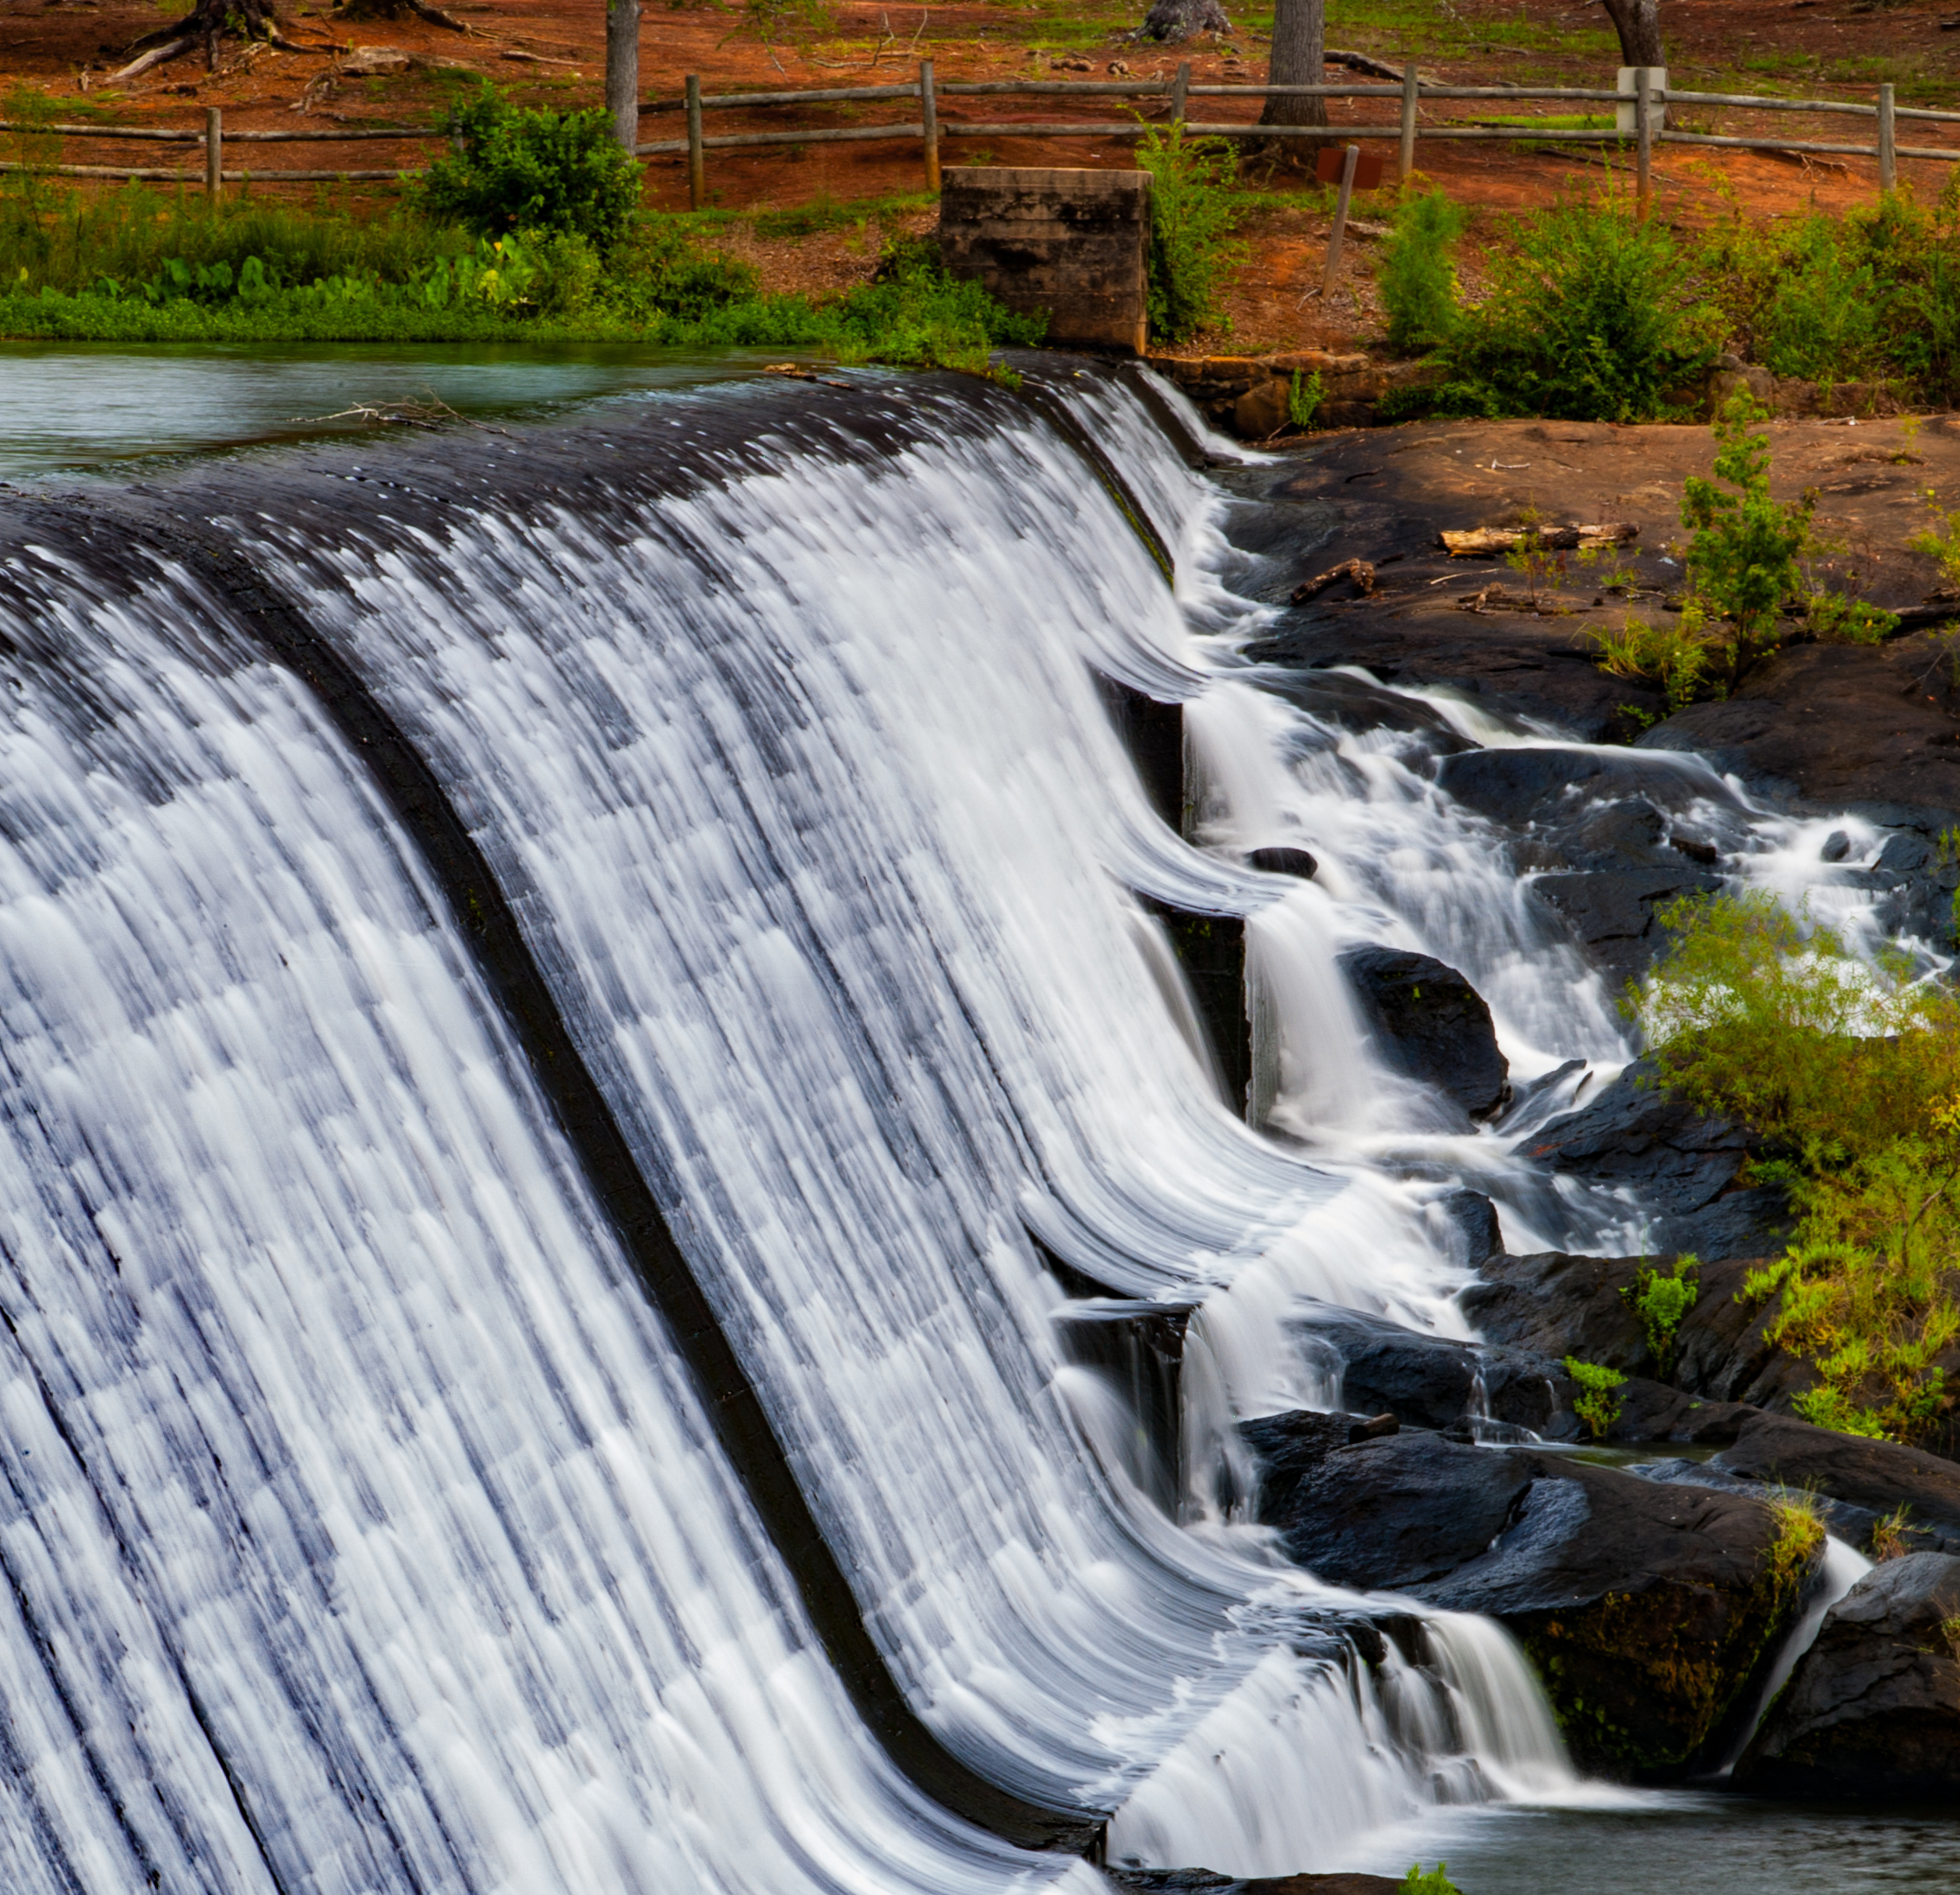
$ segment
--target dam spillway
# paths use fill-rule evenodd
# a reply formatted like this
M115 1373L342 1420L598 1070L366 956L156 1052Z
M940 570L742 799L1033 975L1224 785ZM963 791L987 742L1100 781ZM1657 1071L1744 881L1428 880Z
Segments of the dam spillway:
M1275 1315L1298 1298L1442 1323L1456 1286L1438 1149L1546 1242L1597 1237L1615 1212L1525 1184L1502 1142L1458 1133L1377 1062L1331 969L1352 938L1400 929L1476 976L1521 1072L1627 1057L1602 985L1508 891L1476 825L1385 745L1365 753L1221 657L1243 616L1215 529L1218 499L1123 381L1060 386L1072 426L999 392L943 378L871 379L844 391L757 386L673 397L553 427L217 462L129 492L23 501L0 516L0 630L6 637L0 923L7 948L4 1265L5 1883L21 1889L974 1890L1099 1881L1079 1858L1028 1848L1046 1811L1116 1860L1271 1874L1333 1863L1348 1840L1435 1801L1569 1784L1557 1738L1518 1654L1487 1624L1433 1614L1422 1660L1356 1663L1347 1629L1372 1606L1288 1565L1233 1509L1232 1418L1317 1404ZM1068 1284L1046 1259L1117 1298L1192 1308L1175 1506L1126 1458L1132 1417L1065 1346ZM1239 916L1266 1011L1273 1138L1221 1100L1150 904ZM1101 679L1186 708L1198 848L1154 809L1106 713ZM1241 860L1335 800L1347 811L1327 885L1302 888ZM739 1371L767 1438L745 1462L700 1365L711 1339ZM647 1295L644 1255L663 1242L700 1304L696 1336ZM788 1545L755 1469L774 1456L820 1544ZM1126 508L1176 556L1175 589ZM839 1667L839 1611L866 1639Z

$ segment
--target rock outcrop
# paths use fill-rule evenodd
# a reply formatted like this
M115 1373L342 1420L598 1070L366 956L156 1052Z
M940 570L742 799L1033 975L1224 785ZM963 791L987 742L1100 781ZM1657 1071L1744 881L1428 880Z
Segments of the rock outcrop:
M1879 1565L1833 1607L1737 1765L1733 1780L1739 1788L1784 1798L1935 1803L1951 1808L1960 1792L1960 1558L1923 1552Z
M1290 1417L1248 1424L1247 1439L1264 1459L1259 1517L1278 1529L1288 1554L1327 1581L1405 1593L1441 1607L1493 1615L1513 1632L1533 1660L1581 1767L1637 1781L1669 1781L1708 1759L1750 1699L1791 1619L1815 1561L1792 1565L1779 1556L1778 1519L1760 1499L1734 1491L1665 1485L1544 1452L1468 1447L1431 1434L1405 1434L1313 1452L1297 1437L1291 1458L1281 1455Z
M1508 1097L1508 1061L1499 1046L1488 1005L1461 972L1427 955L1382 947L1365 946L1345 951L1338 958L1382 1058L1391 1068L1433 1088L1474 1121L1494 1117Z

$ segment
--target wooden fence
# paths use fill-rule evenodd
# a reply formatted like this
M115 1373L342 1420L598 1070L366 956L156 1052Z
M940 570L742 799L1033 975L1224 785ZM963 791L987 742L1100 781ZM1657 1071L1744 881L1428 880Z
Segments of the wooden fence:
M1657 145L1873 158L1881 189L1894 188L1900 158L1960 162L1960 147L1899 144L1900 124L1960 124L1960 112L1898 105L1891 84L1881 85L1876 104L1700 92L1659 86L1639 68L1631 93L1602 88L1451 86L1424 83L1411 65L1398 83L1274 86L1193 83L1187 63L1168 79L1114 82L1016 81L935 82L932 61L925 60L915 81L894 84L703 95L698 76L686 75L682 97L643 104L642 115L684 112L685 136L637 144L636 156L686 154L691 202L698 209L707 202L707 154L714 150L893 140L919 143L927 191L939 189L941 141L951 139L1108 139L1138 136L1149 123L1132 108L1126 118L991 121L941 116L940 101L982 97L1047 97L1092 104L1162 101L1162 120L1179 122L1190 136L1398 141L1398 175L1405 179L1414 171L1419 140L1507 140L1512 143L1633 146L1641 205L1651 201L1652 152ZM223 168L226 145L437 138L439 130L408 126L224 132L220 111L208 108L202 129L0 122L0 132L81 139L131 139L202 146L203 171L12 162L0 169L68 176L203 183L210 193L254 174ZM1682 131L1668 125L1666 114L1673 108L1710 108L1755 113L1818 115L1871 122L1875 136L1871 143ZM1190 118L1193 100L1267 100L1276 97L1398 101L1394 118L1321 127ZM918 115L897 122L705 134L707 112L916 100ZM1609 105L1630 111L1630 131L1423 120L1425 104L1468 102ZM386 181L415 177L414 169L261 171L261 182Z

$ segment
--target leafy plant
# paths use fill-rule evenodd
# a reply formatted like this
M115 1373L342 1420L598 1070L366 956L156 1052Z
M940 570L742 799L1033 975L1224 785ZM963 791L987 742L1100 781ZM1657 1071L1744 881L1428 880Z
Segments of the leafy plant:
M1301 372L1296 369L1292 372L1288 395L1288 415L1292 425L1303 432L1311 429L1323 401L1323 382L1320 371L1315 370L1303 383Z
M1149 329L1153 337L1171 342L1183 341L1204 328L1225 326L1219 299L1225 279L1246 255L1245 246L1231 238L1241 213L1233 193L1238 171L1234 148L1223 139L1189 138L1182 123L1147 126L1136 146L1136 163L1152 176L1147 304Z
M1699 1299L1699 1258L1690 1252L1677 1256L1668 1275L1644 1263L1637 1267L1635 1282L1620 1293L1633 1306L1640 1320L1648 1349L1655 1358L1659 1373L1664 1376L1670 1367L1680 1322Z
M1898 963L1860 962L1828 929L1808 927L1765 895L1683 899L1658 912L1673 938L1635 1000L1662 1085L1701 1110L1740 1117L1759 1134L1800 1216L1795 1240L1782 1256L1744 1279L1745 1299L1777 1303L1768 1336L1810 1361L1820 1379L1796 1403L1805 1419L1842 1431L1909 1440L1925 1434L1951 1404L1940 1357L1960 1332L1960 995Z
M1521 510L1518 538L1504 555L1506 563L1525 578L1529 600L1535 609L1541 590L1555 569L1562 573L1564 563L1563 553L1554 555L1546 545L1542 532L1543 515L1534 503Z
M1387 318L1387 340L1391 348L1405 355L1439 347L1453 333L1458 317L1458 281L1452 257L1454 247L1467 225L1467 213L1440 191L1405 195L1397 208L1392 234L1385 246L1376 279Z
M1397 1891L1397 1895L1461 1895L1460 1892L1447 1876L1446 1864L1440 1862L1433 1870L1423 1872L1419 1861L1411 1865Z
M1616 1392L1628 1379L1624 1374L1603 1365L1586 1363L1568 1355L1563 1362L1567 1373L1581 1391L1574 1399L1574 1412L1595 1439L1603 1438L1622 1413L1623 1399Z
M1729 627L1720 644L1725 694L1780 642L1778 620L1785 603L1803 587L1800 559L1809 545L1817 494L1810 489L1794 505L1777 502L1770 493L1770 445L1767 435L1754 430L1766 413L1745 390L1730 398L1714 426L1718 447L1711 481L1693 475L1685 482L1681 521L1694 533L1686 559L1693 595L1710 616Z
M641 178L637 161L615 140L610 115L601 108L560 111L519 107L486 83L473 97L453 106L443 128L460 149L431 163L419 186L420 200L428 214L492 236L513 231L564 232L578 236L605 252L625 236L638 199Z
M1494 254L1486 299L1461 312L1438 350L1446 377L1438 389L1408 398L1439 412L1490 415L1536 414L1564 418L1621 422L1655 418L1667 411L1669 391L1694 379L1715 358L1719 323L1697 295L1687 262L1672 235L1657 222L1641 222L1623 198L1603 193L1593 198L1569 198L1556 206L1512 221L1511 246Z
M1960 588L1960 510L1948 510L1941 507L1937 490L1929 488L1923 492L1923 501L1931 517L1930 525L1908 539L1909 548L1927 555L1935 561L1943 580L1949 588Z

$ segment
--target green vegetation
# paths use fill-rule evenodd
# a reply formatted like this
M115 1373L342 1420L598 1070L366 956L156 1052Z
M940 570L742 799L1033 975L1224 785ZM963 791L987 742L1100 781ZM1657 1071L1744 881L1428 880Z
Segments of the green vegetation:
M1904 1556L1912 1549L1905 1536L1909 1527L1911 1508L1902 1504L1874 1522L1867 1551L1874 1563L1881 1563Z
M1711 480L1692 476L1685 482L1681 521L1694 535L1687 550L1687 587L1675 623L1649 624L1630 616L1621 629L1588 630L1600 667L1610 675L1648 679L1664 686L1670 711L1704 697L1724 698L1784 641L1783 617L1802 616L1808 636L1823 642L1877 644L1897 628L1898 619L1852 595L1830 589L1818 567L1843 549L1814 531L1817 492L1807 489L1795 503L1778 502L1771 494L1770 441L1757 427L1765 414L1745 392L1733 397L1714 425L1718 446Z
M1244 246L1231 238L1242 213L1236 192L1237 160L1233 146L1222 139L1188 139L1180 123L1164 126L1147 125L1136 146L1136 164L1151 175L1151 231L1148 256L1147 321L1154 339L1181 342L1204 327L1225 326L1218 301L1227 274L1243 257Z
M1646 1343L1661 1374L1665 1376L1672 1362L1680 1322L1699 1300L1699 1259L1691 1253L1676 1256L1669 1274L1644 1264L1637 1266L1635 1283L1620 1293L1632 1305L1641 1322Z
M1397 1895L1461 1895L1447 1875L1447 1865L1440 1861L1433 1870L1423 1872L1419 1861L1411 1865L1397 1892Z
M625 238L639 199L641 183L639 163L614 139L609 115L601 108L559 111L520 108L485 83L474 97L453 105L442 126L457 148L430 163L418 188L421 202L432 222L458 224L479 235L494 237L520 231L576 236L604 253Z
M1318 369L1303 380L1299 369L1292 372L1288 393L1288 415L1291 425L1304 432L1311 429L1324 397L1323 379Z
M1603 192L1591 197L1570 196L1551 208L1510 220L1509 243L1491 256L1488 294L1480 303L1446 312L1433 290L1421 326L1439 338L1435 357L1443 372L1440 386L1415 394L1406 405L1442 414L1494 416L1523 414L1616 422L1653 418L1668 411L1669 392L1694 379L1715 361L1719 346L1714 316L1694 294L1687 256L1658 222L1641 223L1623 196ZM1440 245L1430 237L1425 247L1433 258ZM1423 253L1411 237L1412 256Z
M1616 1392L1627 1379L1625 1374L1606 1366L1584 1362L1568 1355L1563 1360L1564 1369L1581 1390L1573 1403L1574 1415L1586 1425L1595 1440L1602 1438L1619 1418L1623 1402Z
M947 280L930 249L915 243L887 245L875 281L830 301L761 294L749 266L703 249L700 239L724 218L636 213L603 250L578 231L518 231L492 238L408 206L388 217L363 221L323 192L309 208L131 188L93 196L50 192L30 177L0 200L0 335L103 340L257 342L313 341L608 340L812 349L848 360L943 365L986 373L992 348L1038 342L1042 322L1007 312L976 284Z
M1826 1538L1826 1530L1814 1498L1810 1494L1786 1491L1769 1502L1776 1530L1766 1562L1767 1576L1774 1596L1781 1604L1793 1601L1808 1578Z
M1830 930L1808 929L1765 895L1683 899L1659 912L1673 938L1635 1000L1663 1086L1704 1111L1729 1114L1749 1124L1765 1142L1754 1178L1786 1186L1799 1219L1794 1241L1782 1256L1746 1279L1745 1297L1777 1304L1769 1337L1810 1362L1820 1380L1796 1404L1805 1419L1842 1431L1909 1441L1925 1434L1951 1404L1939 1357L1960 1334L1960 993L1889 962L1874 967L1852 957Z
M1376 280L1388 319L1387 337L1390 346L1400 353L1412 354L1444 345L1457 325L1458 285L1452 253L1468 223L1467 213L1439 190L1405 195L1398 206Z

